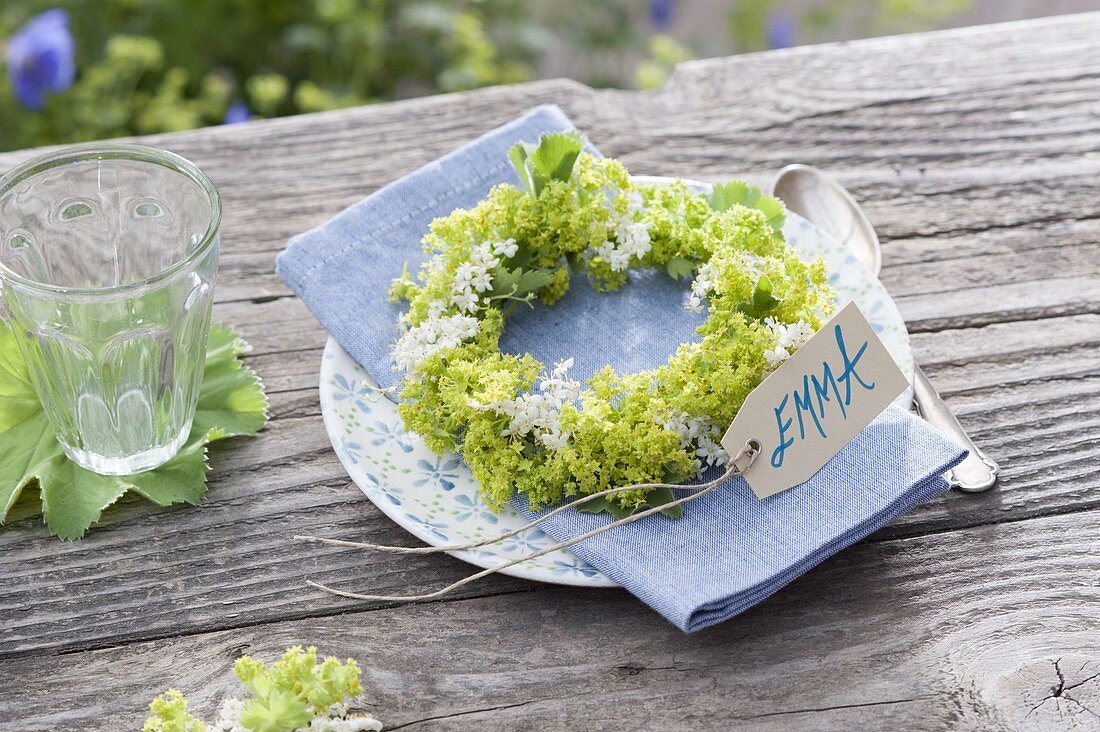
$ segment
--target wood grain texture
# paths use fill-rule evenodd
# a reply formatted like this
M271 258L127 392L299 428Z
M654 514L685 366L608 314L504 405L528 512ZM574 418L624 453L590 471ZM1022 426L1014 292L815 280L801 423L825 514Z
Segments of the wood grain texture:
M621 591L532 586L525 592L279 622L236 631L167 638L54 656L34 653L0 661L0 685L21 690L20 696L0 696L0 719L22 715L24 730L135 728L150 697L167 685L186 690L196 710L209 711L234 688L229 672L235 656L248 652L270 660L289 644L314 643L325 653L358 657L365 663L365 706L393 729L428 730L660 729L961 729L1095 729L1100 695L1100 621L1097 617L1100 527L1091 515L1077 514L993 525L911 539L864 543L836 556L765 603L732 621L692 636L683 635ZM311 604L329 610L337 601L326 598Z
M272 423L261 437L214 450L215 470L204 507L161 509L127 500L81 543L60 544L32 517L0 528L0 720L29 713L26 728L119 729L137 719L150 691L173 682L208 702L227 688L230 657L246 646L269 655L286 643L332 641L330 651L364 658L374 698L385 721L415 727L507 729L599 726L786 727L1099 728L1097 585L1100 580L1100 470L1100 48L1100 14L824 46L684 64L661 93L599 91L559 80L150 138L193 159L214 177L225 197L224 245L214 317L237 327L256 348L247 360L264 378L272 397ZM408 539L351 485L330 448L321 423L315 384L325 333L271 270L288 237L320 223L373 190L540 103L558 103L607 154L619 155L634 172L711 179L744 176L762 182L783 164L799 161L826 167L866 205L885 242L883 278L909 322L916 355L975 438L1005 469L1000 488L980 496L949 495L919 508L751 612L703 635L686 639L622 593L551 589L501 577L473 586L452 601L401 609L320 596L301 584L305 575L372 591L440 586L469 572L455 559L362 555L292 542L298 532L398 542ZM37 679L38 693L24 708L22 675ZM0 170L32 153L0 154Z

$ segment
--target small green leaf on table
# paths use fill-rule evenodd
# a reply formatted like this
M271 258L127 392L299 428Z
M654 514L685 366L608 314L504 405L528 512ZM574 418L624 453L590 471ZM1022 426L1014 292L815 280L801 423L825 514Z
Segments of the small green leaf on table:
M178 455L154 470L127 476L104 476L81 468L65 456L37 398L12 331L0 323L0 456L0 524L25 488L33 484L38 486L44 520L51 533L63 539L79 539L104 511L130 490L162 506L177 503L199 504L206 491L206 445L213 441L239 435L255 435L267 422L267 400L258 377L238 358L249 349L247 344L228 327L213 325L210 330L203 383L190 436Z

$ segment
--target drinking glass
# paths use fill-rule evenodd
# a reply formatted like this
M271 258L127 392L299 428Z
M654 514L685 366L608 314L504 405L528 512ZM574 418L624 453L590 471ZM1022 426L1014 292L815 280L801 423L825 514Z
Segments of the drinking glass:
M202 377L218 255L221 202L215 185L192 163L172 153L136 145L107 143L71 147L30 160L0 177L0 313L13 330L36 392L65 452L74 462L97 473L123 475L151 469L171 458L188 439Z

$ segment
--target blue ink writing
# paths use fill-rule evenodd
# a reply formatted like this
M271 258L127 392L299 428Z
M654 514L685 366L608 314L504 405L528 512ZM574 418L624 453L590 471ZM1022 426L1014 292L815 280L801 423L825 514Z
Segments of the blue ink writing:
M793 445L795 441L793 437L784 440L785 433L792 423L792 418L787 418L784 422L782 414L789 400L789 395L785 394L779 406L774 409L779 435L779 445L776 447L771 456L771 462L773 467L777 468L781 467L786 449Z
M835 404L843 419L847 419L848 408L851 404L854 387L870 392L876 388L875 382L867 380L859 374L857 368L869 345L867 340L850 356L841 325L837 324L833 330L841 363L839 374L835 374L832 366L826 360L821 363L820 374L803 374L801 387L784 396L774 411L778 436L778 444L771 454L770 462L775 469L782 467L787 450L797 442L792 428L796 419L798 427L797 441L804 441L807 436L807 422L811 423L818 435L823 439L828 436L822 425L827 403ZM786 416L793 397L794 417Z

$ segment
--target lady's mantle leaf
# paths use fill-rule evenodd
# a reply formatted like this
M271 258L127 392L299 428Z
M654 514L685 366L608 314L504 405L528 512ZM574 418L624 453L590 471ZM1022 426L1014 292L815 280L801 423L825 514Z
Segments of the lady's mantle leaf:
M752 296L742 301L737 305L737 309L748 317L758 320L762 320L766 314L777 307L780 301L772 295L772 285L768 277L761 275L755 287Z
M0 325L0 456L0 519L1 523L25 486L35 481L39 486L44 520L51 532L63 539L79 539L107 508L131 490L160 505L182 502L197 504L205 494L206 443L229 436L256 434L267 421L267 401L258 378L237 359L248 346L227 327L211 326L204 375L194 422L187 443L174 458L153 471L127 476L102 476L79 467L64 455L38 401L10 330Z
M542 135L537 146L522 143L518 143L509 150L509 158L526 190L533 196L538 196L549 181L553 180L566 181L570 179L574 165L584 146L584 140L578 132L552 133Z
M628 508L602 497L591 499L577 507L578 512L595 514L607 512L615 519L622 519L646 509L666 504L677 499L671 488L665 487L652 490L646 497L646 502L638 506ZM676 505L660 512L672 518L681 518L683 511L682 506Z
M762 211L767 218L767 222L774 232L776 237L780 237L786 213L783 204L778 199L764 194L759 188L742 181L733 181L726 183L714 184L709 200L712 209L719 211L724 211L734 204L738 204Z
M268 403L258 377L248 369L238 357L249 351L251 347L227 327L215 325L210 329L204 378L198 401L192 431L192 441L199 432L207 436L207 441L224 437L255 434L266 424ZM219 435L215 437L210 434L212 430L219 430Z
M674 256L667 261L666 270L670 277L674 279L680 279L693 275L697 264L690 259Z

